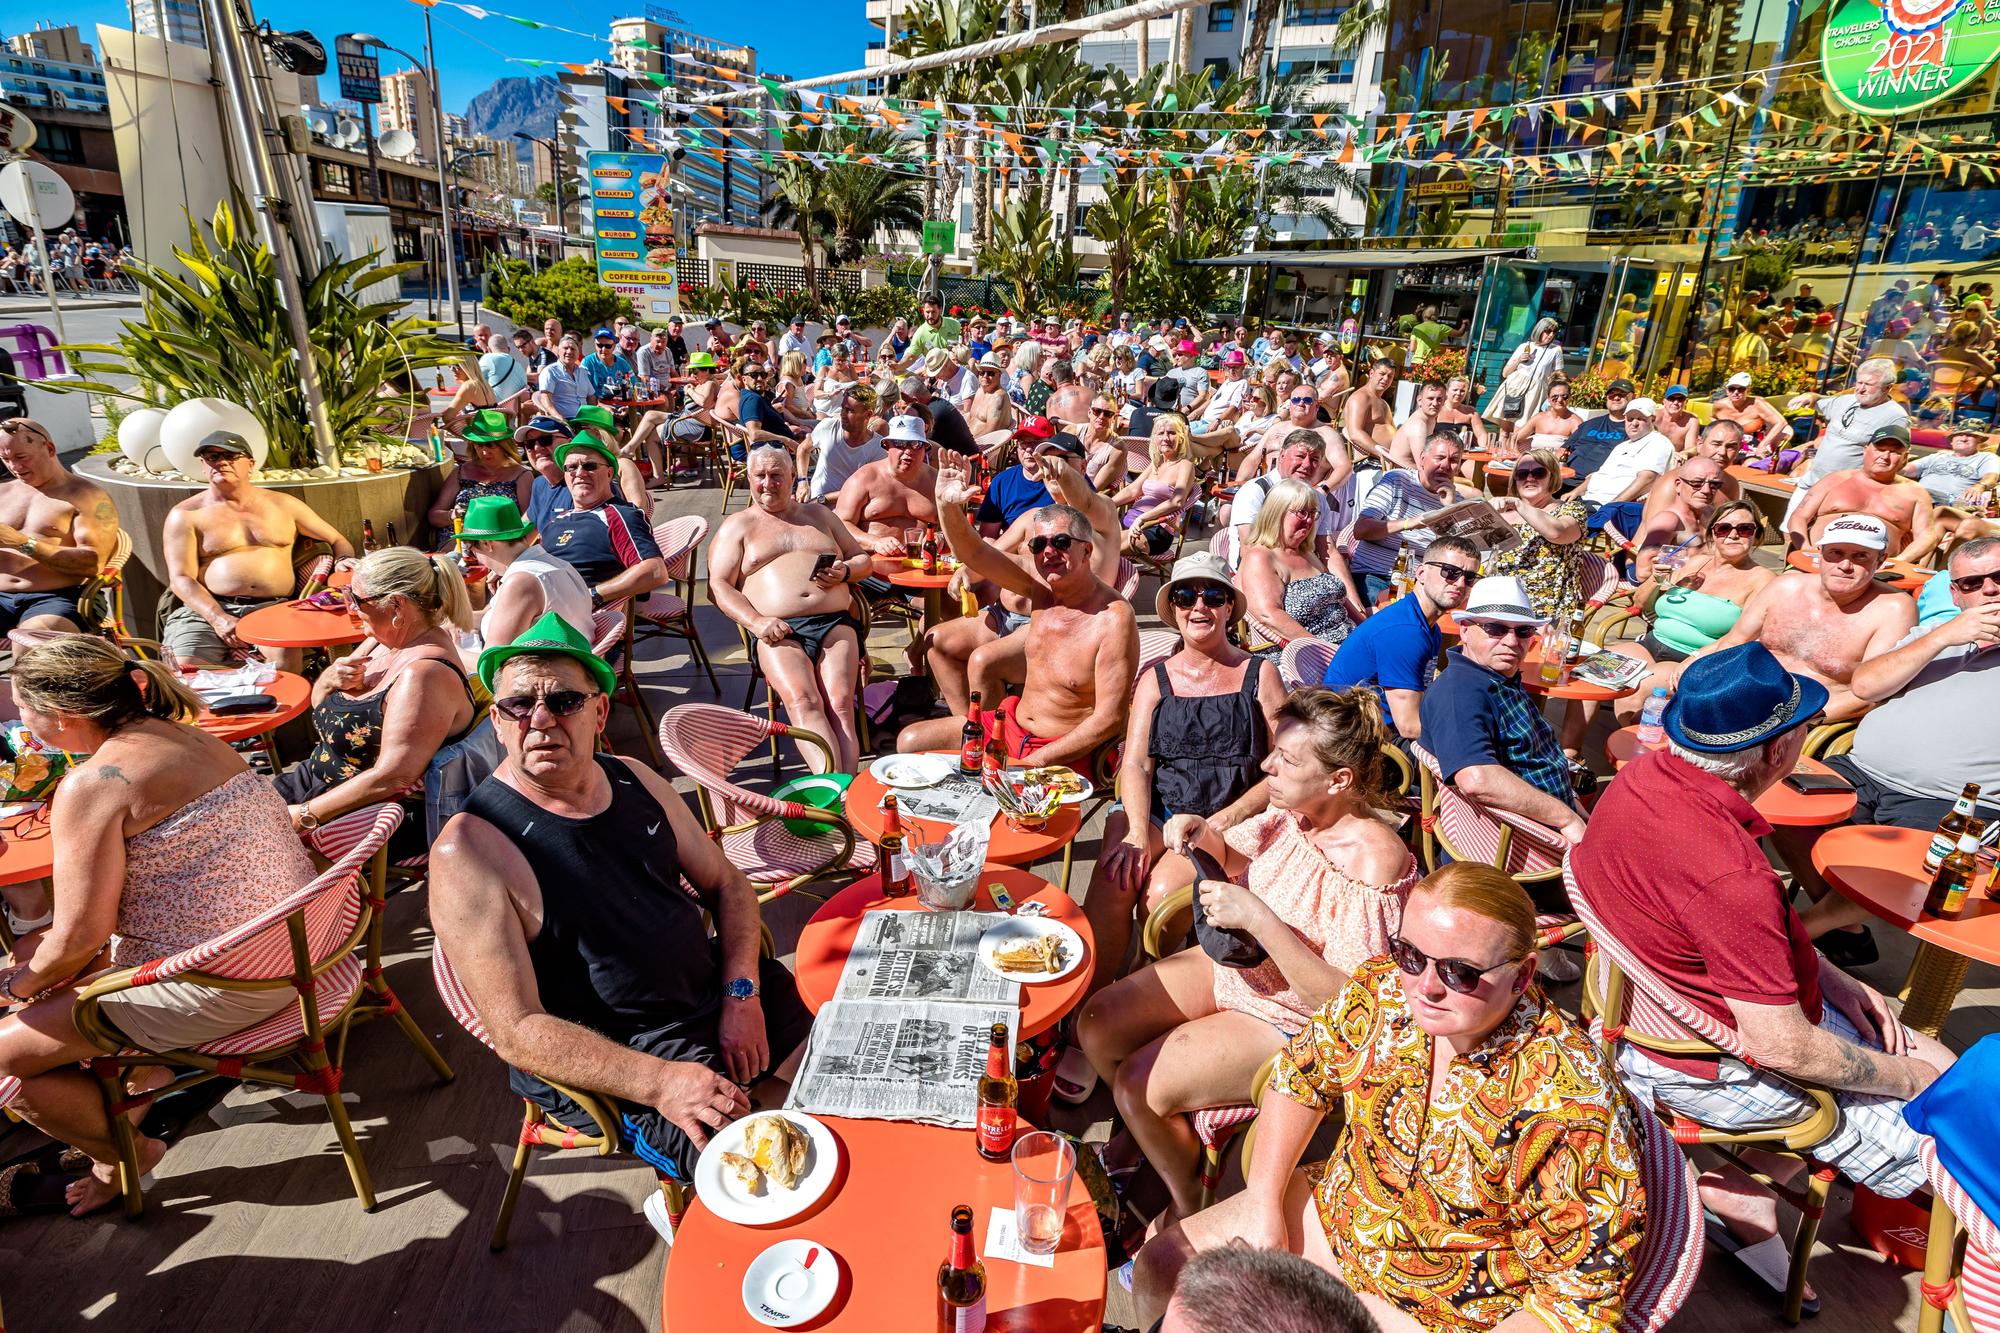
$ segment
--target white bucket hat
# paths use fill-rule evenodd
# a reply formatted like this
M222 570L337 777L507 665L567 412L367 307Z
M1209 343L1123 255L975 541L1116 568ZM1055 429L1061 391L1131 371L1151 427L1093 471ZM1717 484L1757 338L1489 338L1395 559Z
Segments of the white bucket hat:
M903 415L893 418L889 423L886 438L892 441L923 443L930 443L922 418L912 415Z

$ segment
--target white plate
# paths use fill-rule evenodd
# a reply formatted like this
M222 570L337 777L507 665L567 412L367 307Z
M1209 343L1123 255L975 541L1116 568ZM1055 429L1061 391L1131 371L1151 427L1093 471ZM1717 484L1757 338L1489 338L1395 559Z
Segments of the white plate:
M808 1322L824 1312L837 1294L840 1268L837 1259L824 1245L800 1237L779 1242L763 1251L750 1264L743 1279L742 1297L746 1313L763 1325L774 1327L789 1327Z
M870 774L885 785L892 788L913 789L934 786L958 769L958 760L955 755L927 754L892 754L877 759L869 767Z
M786 1110L772 1110L743 1117L715 1132L698 1160L695 1172L696 1193L703 1205L721 1219L743 1225L764 1226L780 1224L795 1218L816 1203L832 1185L838 1166L838 1144L829 1130L812 1116ZM810 1143L804 1172L795 1190L784 1190L764 1181L759 1194L749 1195L720 1161L723 1151L749 1156L744 1147L746 1125L759 1115L776 1115L788 1120L806 1132Z
M1059 803L1064 806L1078 805L1094 796L1094 785L1088 777L1077 772L1076 777L1082 784L1081 790L1061 797Z
M1007 979L1025 984L1038 984L1055 981L1067 976L1079 967L1084 957L1083 941L1076 931L1062 922L1043 916L1029 917L1015 916L988 929L980 938L978 948L979 960L990 970ZM1056 935L1061 939L1063 965L1058 972L1043 974L1004 971L995 964L993 956L996 949L1045 935Z

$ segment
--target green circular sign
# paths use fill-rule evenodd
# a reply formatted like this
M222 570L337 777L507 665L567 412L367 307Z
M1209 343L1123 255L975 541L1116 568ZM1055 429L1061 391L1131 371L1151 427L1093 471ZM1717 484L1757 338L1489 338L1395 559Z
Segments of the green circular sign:
M1821 41L1822 70L1831 94L1842 106L1866 116L1891 117L1913 112L1950 97L1985 72L2000 54L2000 0L1834 0Z

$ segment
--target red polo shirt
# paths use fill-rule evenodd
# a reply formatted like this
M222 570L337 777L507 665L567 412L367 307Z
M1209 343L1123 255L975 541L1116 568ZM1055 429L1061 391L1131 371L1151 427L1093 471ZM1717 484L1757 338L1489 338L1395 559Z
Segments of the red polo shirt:
M1684 999L1733 1028L1728 999L1771 1005L1797 1003L1813 1024L1821 1018L1819 961L1801 918L1756 840L1772 829L1744 797L1719 779L1662 750L1644 754L1616 776L1594 809L1584 841L1571 853L1573 869L1605 927ZM1652 1055L1657 1063L1712 1078L1716 1061Z

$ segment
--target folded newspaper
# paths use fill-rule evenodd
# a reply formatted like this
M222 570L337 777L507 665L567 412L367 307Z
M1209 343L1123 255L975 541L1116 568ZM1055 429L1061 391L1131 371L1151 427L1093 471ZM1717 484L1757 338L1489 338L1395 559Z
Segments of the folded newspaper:
M1017 1032L1020 985L981 965L976 949L981 935L1006 917L994 913L881 910L865 913L834 996L818 1013L786 1106L806 1113L910 1121L971 1128L992 1025L1005 1024L1011 1037Z
M1486 500L1475 500L1447 506L1425 517L1423 527L1435 537L1454 535L1468 539L1485 552L1508 550L1522 542L1513 525Z
M1609 689L1624 689L1637 684L1651 669L1649 663L1609 651L1594 651L1577 663L1573 673L1576 678L1590 684Z
M990 823L999 810L997 802L984 789L978 776L954 772L936 784L922 788L896 789L900 812L905 816L953 824Z

